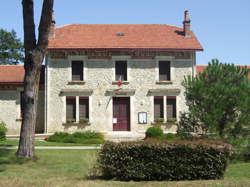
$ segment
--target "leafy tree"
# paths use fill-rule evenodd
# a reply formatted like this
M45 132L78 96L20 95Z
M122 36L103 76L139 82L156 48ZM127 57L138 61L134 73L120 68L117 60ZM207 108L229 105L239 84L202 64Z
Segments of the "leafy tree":
M187 104L189 108L189 113L203 131L215 133L222 137L231 135L235 137L241 134L243 129L250 126L250 82L247 77L250 70L245 67L241 67L230 64L222 64L216 59L214 59L203 72L199 73L196 77L187 76L182 84L186 89L185 93Z
M24 90L23 99L24 101L22 110L23 114L23 117L20 135L19 148L18 146L17 157L30 158L34 156L34 139L35 127L37 115L37 107L39 86L40 74L41 69L43 60L48 46L48 40L52 18L54 0L44 0L43 3L42 12L39 27L39 31L38 40L36 40L35 30L34 15L34 4L33 0L22 0L23 10L24 36L25 59L24 62L25 73L24 82Z
M17 38L16 33L13 29L11 32L9 32L3 29L0 29L0 65L3 64L18 64L19 62L23 62L24 57L23 56L23 45L21 41Z

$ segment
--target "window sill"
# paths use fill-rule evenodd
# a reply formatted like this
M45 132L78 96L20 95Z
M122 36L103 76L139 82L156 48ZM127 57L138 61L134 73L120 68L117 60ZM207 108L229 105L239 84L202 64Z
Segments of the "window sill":
M83 85L87 82L83 81L70 81L69 80L68 85Z
M156 81L156 84L166 85L171 84L173 84L173 82L168 80L166 81Z
M69 127L70 126L84 127L88 126L91 124L88 122L84 123L76 122L68 122L64 123L61 125Z
M121 80L122 84L127 85L130 83L127 81L122 81ZM116 85L119 81L112 81L112 85Z

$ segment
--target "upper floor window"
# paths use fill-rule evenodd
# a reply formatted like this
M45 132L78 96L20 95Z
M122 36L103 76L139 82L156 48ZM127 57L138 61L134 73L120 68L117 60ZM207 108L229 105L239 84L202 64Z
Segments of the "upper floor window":
M170 69L170 63L171 65L170 61L159 61L159 81L169 81L171 80Z
M83 61L72 61L72 81L83 81Z
M115 76L116 80L127 81L127 62L125 61L116 61L115 66Z

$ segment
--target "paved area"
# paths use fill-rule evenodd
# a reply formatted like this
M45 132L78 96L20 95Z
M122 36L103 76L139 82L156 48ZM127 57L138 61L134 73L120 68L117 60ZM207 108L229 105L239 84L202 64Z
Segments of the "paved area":
M35 149L60 149L75 150L94 150L99 149L102 147L100 146L36 146ZM0 146L0 149L16 149L19 147L17 146Z

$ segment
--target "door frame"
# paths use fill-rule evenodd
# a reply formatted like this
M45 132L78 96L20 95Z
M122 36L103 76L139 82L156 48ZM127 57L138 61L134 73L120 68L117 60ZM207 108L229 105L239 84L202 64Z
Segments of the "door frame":
M131 118L132 120L131 111L132 113L131 106L131 97L129 96L113 96L112 99L112 122L111 120L112 126L112 132L130 132L131 130ZM114 98L126 98L128 99L129 109L129 113L128 126L128 130L119 130L121 131L117 130L114 130L114 122L113 124L114 114L113 110L114 108Z

